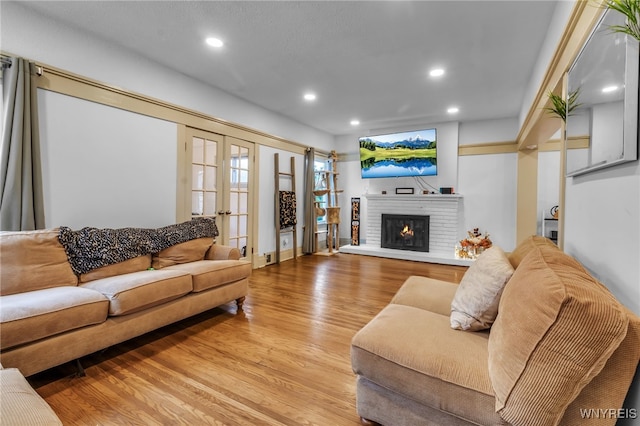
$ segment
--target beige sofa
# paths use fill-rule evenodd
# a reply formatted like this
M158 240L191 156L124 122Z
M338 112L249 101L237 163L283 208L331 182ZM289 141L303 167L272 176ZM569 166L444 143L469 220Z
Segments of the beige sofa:
M239 309L248 291L248 278L251 272L251 263L241 260L238 249L213 244L213 237L197 238L168 247L157 253L142 255L80 274L74 274L64 247L60 243L58 229L48 230L0 233L0 361L5 368L17 368L25 377L108 347L177 321L235 300Z
M61 421L45 400L36 393L18 369L14 368L10 368L4 369L0 364L0 423L4 425L45 426L53 426L62 425Z
M605 287L592 278L579 263L542 237L531 237L519 245L506 260L516 269L497 295L498 313L490 330L464 331L453 329L452 303L458 296L459 285L424 277L410 276L386 307L353 337L352 344L352 367L357 376L357 409L363 424L402 425L587 425L614 425L618 417L640 416L634 409L621 409L640 359L640 319L617 302Z

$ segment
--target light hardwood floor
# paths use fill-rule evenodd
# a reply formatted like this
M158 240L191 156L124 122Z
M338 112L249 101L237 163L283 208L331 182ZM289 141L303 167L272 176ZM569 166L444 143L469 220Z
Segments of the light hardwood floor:
M306 256L254 271L250 281L250 291L242 311L237 314L235 304L226 305L110 348L82 359L87 376L75 377L72 363L30 377L29 381L67 425L360 425L355 408L355 382L350 363L350 341L353 335L386 305L406 278L411 275L423 275L455 282L460 281L467 268L344 254L332 256Z

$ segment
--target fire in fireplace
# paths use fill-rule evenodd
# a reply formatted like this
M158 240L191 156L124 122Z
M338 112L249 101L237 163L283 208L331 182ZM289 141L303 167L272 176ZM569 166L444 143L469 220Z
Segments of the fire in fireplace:
M382 214L381 248L387 248L425 252L429 252L429 216L419 215L410 215Z
M408 226L410 225L405 225L401 232L400 231L401 236L405 239L412 239L415 233L413 229Z

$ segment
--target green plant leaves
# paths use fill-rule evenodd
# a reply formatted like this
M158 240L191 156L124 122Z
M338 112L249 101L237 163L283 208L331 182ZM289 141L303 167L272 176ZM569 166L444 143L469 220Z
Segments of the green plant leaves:
M545 108L546 111L561 118L565 123L567 116L570 116L574 109L582 105L577 102L579 94L579 89L578 89L570 93L566 102L561 95L556 94L552 92L549 92L548 97L551 102L552 106Z
M622 14L625 16L627 21L625 25L613 25L608 28L614 32L627 34L640 41L640 0L606 0L605 6Z

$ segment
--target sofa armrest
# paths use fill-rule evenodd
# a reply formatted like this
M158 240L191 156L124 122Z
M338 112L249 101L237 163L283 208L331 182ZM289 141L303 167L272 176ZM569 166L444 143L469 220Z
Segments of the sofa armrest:
M228 246L223 245L219 245L214 243L206 253L205 256L205 260L239 260L241 256L240 251L236 248Z

